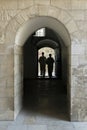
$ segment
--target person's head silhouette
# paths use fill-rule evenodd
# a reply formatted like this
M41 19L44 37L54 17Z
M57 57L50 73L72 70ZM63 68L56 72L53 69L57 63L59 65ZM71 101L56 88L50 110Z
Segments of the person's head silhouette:
M49 58L50 57L53 55L49 54Z
M42 56L44 56L44 52L42 52Z

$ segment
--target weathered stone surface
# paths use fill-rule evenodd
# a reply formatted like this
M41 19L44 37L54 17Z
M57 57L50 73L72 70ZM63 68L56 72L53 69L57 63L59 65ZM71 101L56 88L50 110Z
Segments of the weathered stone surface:
M63 0L65 1L61 0L51 0L51 4L54 6L64 9L67 9L65 8L70 9L71 9L71 0Z
M39 15L42 16L40 15L44 16L48 16L48 10L49 6L39 6Z
M75 1L71 0L72 8L73 9L87 9L87 1L85 0L81 0L77 1L79 0L73 0Z
M69 13L63 10L61 10L58 16L58 19L64 24L68 24L66 23L70 22L71 18L72 17L68 14Z
M36 6L34 6L30 7L30 14L28 15L33 16L38 16L39 12L39 9L37 4Z
M15 39L16 33L14 29L12 32L13 27L12 26L12 22L11 25L10 23L6 29L5 42L6 40L5 44L9 46L11 45L11 46L15 43ZM13 41L14 38L14 43ZM10 36L9 34L10 32Z
M14 77L10 76L6 78L6 87L8 88L14 86Z
M55 18L55 19L60 21L67 30L70 36L71 40L71 44L68 50L69 52L68 56L66 57L69 59L67 75L72 77L68 77L68 86L71 86L71 88L68 88L68 93L70 98L71 116L71 120L76 121L87 121L87 106L86 104L87 94L87 44L87 1L85 0L42 0L44 1L38 0L0 0L0 94L0 119L5 120L9 119L8 120L12 119L17 115L21 108L22 95L23 91L22 92L23 70L23 63L22 59L23 57L22 52L22 48L17 46L18 47L14 47L16 35L20 27L28 21L28 20L38 16L49 16ZM15 100L13 98L14 96Z
M2 64L6 63L7 56L5 54L1 54L0 57L0 64Z
M5 55L6 55L6 49L7 51L6 45L3 44L2 46L0 43L0 55L1 57Z
M0 88L4 88L5 89L6 88L6 84L7 82L6 78L0 78Z
M15 55L15 58L14 59L15 65L21 65L22 63L22 57L23 59L22 55L18 54L20 55Z
M13 88L14 90L13 86L11 87L6 88L4 87L2 88L1 86L0 91L0 98L2 98L13 97L14 95L14 93Z
M9 9L17 9L17 0L13 1L15 0L2 0L4 1L0 0L1 5L0 3L0 9L6 9L4 10Z
M6 74L7 70L7 66L5 65L0 65L0 78L5 78L7 76L7 72Z
M7 23L9 23L7 22L13 18L11 17L14 17L19 11L20 10L15 10L11 9L13 10L8 10L0 9L0 18L1 22L0 23L3 22L4 22L4 24ZM3 23L1 24L3 25Z
M23 9L33 5L34 3L34 1L32 0L25 0L27 1L23 0L18 0L18 9Z
M14 111L12 111L8 109L7 110L3 111L5 110L0 111L0 120L3 121L3 120L8 121L14 120ZM9 117L9 118L8 119L8 117Z
M80 44L72 44L71 49L71 54L74 55L81 55L79 56L84 55L85 51L85 49L84 45Z
M76 23L72 20L70 20L66 25L66 26L70 33L77 32L78 30Z
M87 33L87 21L86 20L82 21L84 20L80 20L76 22L80 30L86 33Z
M61 10L56 8L55 10L55 7L49 7L48 10L48 16L52 16L52 14L54 18L57 18L60 14ZM60 19L59 18L59 20L60 20Z
M14 53L17 55L19 55L23 53L22 47L21 47L17 45L15 45L14 48Z
M50 5L50 0L43 0L45 1L39 0L34 0L34 4L38 4L45 5Z
M1 26L0 29L0 44L4 44L5 40L5 33L3 28Z
M13 98L12 97L6 98L8 97L4 97L0 98L0 111L5 111L9 109L9 110L13 110L13 104L14 106L13 102Z
M86 17L85 14L84 10L69 10L69 12L72 18L77 21L78 20L85 20Z
M75 55L71 56L71 65L74 66L78 66L79 64L79 56L78 55Z

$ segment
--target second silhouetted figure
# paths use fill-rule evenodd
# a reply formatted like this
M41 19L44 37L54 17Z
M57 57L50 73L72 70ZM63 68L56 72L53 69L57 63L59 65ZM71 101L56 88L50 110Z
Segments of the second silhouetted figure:
M53 59L51 54L49 54L49 56L46 61L46 63L48 66L48 73L50 79L52 77L53 67L54 59Z

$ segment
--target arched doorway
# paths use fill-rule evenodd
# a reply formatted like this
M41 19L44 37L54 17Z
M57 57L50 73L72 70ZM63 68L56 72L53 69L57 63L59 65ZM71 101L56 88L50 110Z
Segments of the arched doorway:
M39 49L38 52L38 60L42 55L42 53L43 51L46 58L46 60L49 56L49 54L52 54L52 56L55 62L55 50L53 48L49 47L43 47ZM40 73L40 63L38 61L38 77L41 78L42 77ZM55 64L54 62L53 67L52 77L55 77ZM46 73L45 71L45 77L43 78L48 78L48 73L47 64L46 66L46 71L45 69Z
M54 50L53 51L53 52L50 51L52 50L48 51L50 50L47 50L48 55L47 53L47 58L49 55L49 53L54 53L53 54L53 58L55 59L54 66L55 66L54 69L55 72L54 75L55 78L61 78L61 72L62 74L61 69L61 47L59 38L57 37L56 36L55 32L52 30L47 28L47 32L50 32L47 34L52 35L48 38L50 39L44 39L38 42L37 44L37 48L38 50L44 47L49 47Z
M15 81L15 90L19 91L18 90L19 88L20 94L16 95L16 98L18 98L18 100L15 100L15 108L16 112L15 115L16 117L21 108L21 101L19 100L22 100L22 96L23 90L22 91L23 81L23 71L22 73L23 67L22 69L23 65L23 53L22 48L25 42L29 36L37 30L42 27L47 27L55 31L57 36L58 36L59 39L62 39L62 41L60 40L61 45L62 49L62 50L64 65L63 69L65 70L62 71L64 75L63 76L64 82L69 88L68 83L69 82L70 82L68 78L69 76L70 78L69 67L70 69L69 62L70 58L69 60L70 50L70 38L68 33L66 29L63 24L56 20L50 17L36 17L38 18L34 18L24 24L24 26L21 26L23 27L19 29L15 40L15 49L14 56L15 60L14 65L16 69L14 77ZM68 96L67 95L68 99L68 103L70 103L70 100ZM19 63L17 63L17 59L21 59L19 61ZM17 74L18 72L20 76L18 78ZM69 90L68 93L70 93ZM18 107L16 106L17 104L18 106ZM20 88L19 86L20 84ZM42 22L43 21L45 22Z

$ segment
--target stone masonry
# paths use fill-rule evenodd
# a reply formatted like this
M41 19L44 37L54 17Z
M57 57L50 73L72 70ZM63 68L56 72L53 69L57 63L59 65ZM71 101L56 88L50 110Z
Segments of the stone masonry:
M0 120L14 120L21 108L22 92L22 78L23 80L22 73L23 62L22 59L22 50L21 45L16 45L15 40L18 30L22 25L31 19L37 17L41 16L41 17L45 16L54 18L62 23L65 27L70 36L71 42L69 48L70 48L69 55L70 60L69 67L69 81L68 83L70 99L70 117L71 121L87 121L87 1L85 0L32 0L0 0Z

